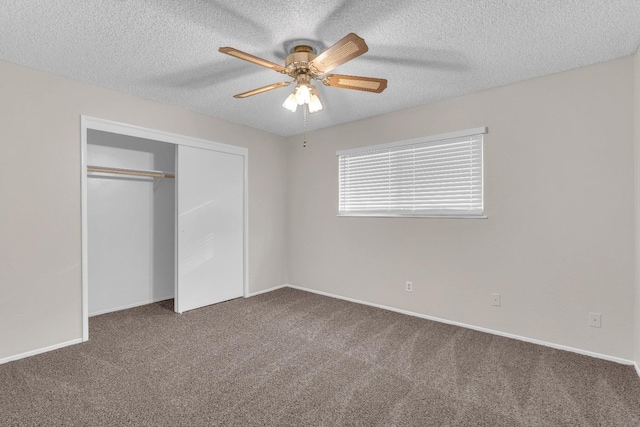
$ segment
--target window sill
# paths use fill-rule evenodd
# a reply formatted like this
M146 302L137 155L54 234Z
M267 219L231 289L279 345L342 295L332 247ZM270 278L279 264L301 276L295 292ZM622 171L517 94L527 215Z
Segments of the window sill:
M424 218L447 219L488 219L488 215L421 215L417 214L413 215L409 214L338 214L337 217L358 217L381 218Z

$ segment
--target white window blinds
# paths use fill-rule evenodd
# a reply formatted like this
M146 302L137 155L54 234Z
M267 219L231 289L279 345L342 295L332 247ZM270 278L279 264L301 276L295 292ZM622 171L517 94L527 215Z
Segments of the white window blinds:
M477 217L483 215L483 137L486 127L466 131L413 140L338 152L339 162L339 215L362 216L450 216Z

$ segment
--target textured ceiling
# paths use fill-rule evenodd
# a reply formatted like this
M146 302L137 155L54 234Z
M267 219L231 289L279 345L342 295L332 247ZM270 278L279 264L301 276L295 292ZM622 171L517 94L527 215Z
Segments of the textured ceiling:
M319 86L324 110L308 117L311 130L382 114L632 54L640 42L640 0L542 0L534 1L498 0L334 1L156 0L3 0L0 9L0 59L138 96L184 107L207 115L286 136L302 133L302 112L291 113L280 106L293 87L279 89L244 99L233 99L234 94L287 79L280 74L217 52L218 47L230 46L277 63L284 63L285 47L294 39L310 39L327 48L352 31L366 40L370 51L331 72L387 78L389 87L381 94Z

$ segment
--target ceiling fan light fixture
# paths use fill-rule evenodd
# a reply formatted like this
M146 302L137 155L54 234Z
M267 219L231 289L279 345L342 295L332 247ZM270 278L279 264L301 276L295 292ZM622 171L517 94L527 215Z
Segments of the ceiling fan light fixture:
M309 87L304 84L300 84L296 87L295 91L295 95L296 99L298 105L308 104L310 101L310 94Z
M283 103L283 107L295 113L298 105L303 106L304 113L305 133L307 113L314 113L323 109L317 88L310 82L314 80L322 82L325 86L379 93L387 87L386 79L326 73L337 67L367 52L368 47L363 39L354 33L350 33L327 49L323 49L321 45L315 42L306 40L293 40L287 44L286 49L289 54L285 59L285 65L282 66L272 62L229 47L218 48L220 52L284 74L292 78L289 82L281 82L272 84L235 95L234 98L245 98L295 83L296 87Z
M315 86L312 86L309 104L308 106L309 110L310 113L314 113L323 109L323 107L318 96L317 90Z
M312 94L311 101L309 104L309 111L310 113L314 113L319 111L323 109L322 105L317 96L313 95Z
M286 99L283 104L283 107L292 112L295 112L297 108L298 103L297 102L296 97L294 93L291 93Z

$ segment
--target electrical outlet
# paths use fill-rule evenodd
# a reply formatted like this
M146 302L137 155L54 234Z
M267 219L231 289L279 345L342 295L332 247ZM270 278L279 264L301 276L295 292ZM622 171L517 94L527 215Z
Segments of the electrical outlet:
M500 294L498 293L492 293L491 296L491 305L494 306L501 306Z
M599 313L595 313L591 312L590 314L589 312L589 326L597 328L601 328L601 314Z
M410 281L406 281L405 291L406 290L408 292L412 292L413 288L412 282Z

